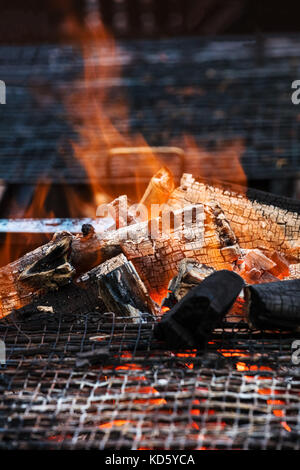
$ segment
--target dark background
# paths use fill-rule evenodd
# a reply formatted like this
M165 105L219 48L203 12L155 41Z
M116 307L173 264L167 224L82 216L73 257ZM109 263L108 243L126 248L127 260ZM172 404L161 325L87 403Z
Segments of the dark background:
M60 40L68 41L72 35L72 28L70 28L70 18L74 22L82 23L86 19L87 13L92 4L97 4L105 23L111 30L115 36L130 38L186 36L192 35L249 34L284 32L288 33L299 31L300 18L299 11L299 2L290 0L280 1L264 0L260 1L239 0L92 0L27 0L1 0L0 29L0 42L5 43L43 42Z

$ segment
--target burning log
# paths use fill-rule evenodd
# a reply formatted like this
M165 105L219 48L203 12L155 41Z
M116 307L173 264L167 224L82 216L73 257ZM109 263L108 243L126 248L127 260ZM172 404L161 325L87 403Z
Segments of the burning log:
M112 312L117 316L128 317L128 321L135 323L151 318L151 314L157 312L157 308L149 296L145 287L134 267L132 263L127 260L125 256L122 254L103 263L81 277L79 281L88 283L90 279L96 279L99 291L99 295L108 310Z
M300 279L296 280L281 281L267 284L263 284L248 286L245 290L245 297L248 303L248 320L251 326L261 329L281 329L294 330L300 328Z
M109 311L113 312L116 316L128 317L128 322L137 323L141 320L146 320L151 318L151 314L156 312L157 308L146 291L145 287L139 277L132 264L126 260L125 255L120 255L106 262L86 273L76 280L54 292L49 292L35 299L30 303L19 309L14 311L10 317L12 321L26 321L34 315L43 314L85 314L95 311L102 312Z
M200 263L211 266L215 269L232 269L232 264L240 255L239 247L229 225L221 215L223 214L219 207L207 205L193 205L169 213L171 223L168 228L164 227L164 215L148 222L134 225L112 233L106 233L103 242L103 250L120 247L122 251L134 265L146 286L150 292L160 294L162 290L166 290L170 279L176 275L179 261L186 258L193 258Z
M7 315L14 309L19 308L31 302L34 296L41 295L49 290L65 285L71 280L74 275L75 271L73 267L69 262L68 257L71 246L72 235L65 232L63 232L53 237L52 241L27 254L18 260L0 269L0 306L1 316Z
M251 248L252 252L244 258L250 278L249 282L268 282L285 277L288 271L288 263L300 261L298 232L300 223L299 204L276 198L276 206L266 205L270 201L269 196L258 194L265 200L261 203L257 199L250 200L235 191L196 182L191 175L183 175L180 188L175 189L168 201L169 211L165 211L161 216L145 222L137 223L115 230L96 233L91 224L84 224L82 235L73 236L65 232L54 237L52 241L0 270L0 300L1 316L5 316L13 310L24 306L48 291L70 282L75 272L77 276L88 271L102 263L123 253L134 266L142 281L151 294L161 296L165 293L170 279L178 274L178 264L181 260L192 258L201 264L217 270L224 269L241 269L239 262L243 256L240 245L245 249ZM146 205L163 197L172 189L172 178L165 169L161 169L152 179L142 200ZM299 270L291 270L291 276L298 276ZM259 270L255 265L259 257L259 266L265 265ZM196 203L189 205L189 201ZM287 260L282 257L283 252ZM263 251L260 256L260 247Z
M296 263L300 261L300 240L299 236L300 226L300 202L254 190L247 190L245 195L245 188L219 183L213 185L196 181L190 174L183 174L180 187L174 190L168 202L171 207L178 208L188 204L206 204L212 201L216 201L222 209L226 218L235 234L241 249L260 249L267 255L276 251L283 253L290 263Z
M162 204L166 203L175 188L174 178L171 172L167 167L163 167L152 177L148 186L140 202L140 205L143 205L149 209L152 204Z
M90 224L84 224L83 229L83 234L75 237L67 233L54 236L53 240L0 270L0 278L5 279L0 287L1 309L1 315L5 316L15 309L20 308L32 302L34 298L71 280L75 272L79 275L90 270L101 263L114 257L123 252L136 269L144 283L151 293L160 293L162 289L166 289L170 279L176 275L178 262L185 258L194 257L198 262L209 265L217 269L232 269L232 262L239 257L239 249L233 234L222 216L222 212L219 207L195 205L181 209L171 214L168 220L169 226L165 227L163 216L157 218L149 222L144 222L102 234L97 234ZM57 249L57 243L64 248L61 250ZM54 253L50 258L49 253Z
M186 296L168 312L163 316L161 321L155 326L154 333L156 338L167 342L168 346L172 348L203 348L210 334L218 322L222 320L231 307L244 286L244 281L240 276L231 271L222 270L214 273L207 277L202 283L190 290Z
M289 266L289 270L290 272L289 276L284 279L287 280L291 280L300 279L300 263L298 264L293 264Z

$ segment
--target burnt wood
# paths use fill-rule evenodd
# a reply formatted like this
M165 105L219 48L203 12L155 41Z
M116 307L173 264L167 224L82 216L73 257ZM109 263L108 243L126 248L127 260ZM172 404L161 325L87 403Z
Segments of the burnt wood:
M38 296L52 289L55 289L70 282L75 272L73 266L69 263L68 258L72 239L72 235L63 231L62 233L55 235L49 243L40 247L14 262L0 269L0 317L8 314L14 309L19 308L31 302L35 296Z
M16 322L20 322L27 321L34 317L39 317L50 318L52 314L56 316L60 315L64 316L71 315L84 315L93 312L104 313L106 309L105 305L99 297L97 284L95 278L90 277L87 282L82 281L78 282L73 281L66 285L55 291L51 291L32 299L30 303L21 308L14 310L10 315L6 317L9 321Z
M127 260L125 256L122 254L103 263L98 267L92 270L92 271L80 279L87 281L91 276L96 278L99 291L99 296L105 304L108 311L114 312L115 316L125 317L129 322L136 323L153 319L152 313L157 313L157 308L147 292L145 287L132 263Z
M253 327L261 329L276 329L297 330L300 326L300 279L248 286L245 290L246 297L248 304L248 318L249 322Z
M207 277L202 283L190 290L186 296L168 312L163 316L161 321L155 326L154 333L155 337L166 342L170 348L197 348L202 349L205 345L208 338L217 323L222 320L231 307L243 288L244 282L242 278L234 272L225 270L221 270L214 273Z
M240 186L212 181L197 180L190 174L184 174L181 180L180 187L174 190L168 202L172 206L177 208L189 204L206 204L214 200L221 208L236 237L241 248L250 249L259 248L268 255L276 251L283 253L290 263L298 263L300 259L300 203L291 199L253 190L247 190Z
M162 306L171 308L187 294L189 290L197 285L214 272L214 269L208 266L199 263L193 259L184 259L179 263L178 268L178 275L173 278L170 282L168 286L168 294L163 301Z

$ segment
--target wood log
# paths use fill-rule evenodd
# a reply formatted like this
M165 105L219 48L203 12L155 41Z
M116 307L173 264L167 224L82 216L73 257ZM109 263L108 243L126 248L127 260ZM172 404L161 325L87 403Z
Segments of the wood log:
M245 297L248 303L248 320L251 326L260 329L276 329L295 330L300 327L300 279L294 280L282 281L271 283L248 286L245 290Z
M239 257L239 248L229 226L221 217L222 213L219 207L195 205L174 212L174 219L169 228L164 227L161 216L151 221L137 224L102 234L96 233L90 224L84 224L82 234L75 237L68 233L56 234L51 242L27 254L22 258L0 270L0 278L3 282L0 286L1 316L5 316L15 309L20 308L31 302L36 297L69 281L74 275L76 271L77 276L122 253L131 261L151 294L156 294L163 298L170 279L176 275L178 262L185 258L193 257L201 263L213 266L215 269L232 268L232 262ZM56 246L65 248L60 252ZM51 260L51 267L47 266Z
M201 264L195 259L184 259L179 263L178 268L178 273L170 282L168 286L168 294L162 302L162 306L171 308L178 302L194 287L203 281L204 279L215 271L214 268Z
M192 258L215 269L231 269L240 255L240 245L246 249L259 248L269 256L274 250L281 253L295 265L300 261L299 250L299 223L300 203L259 192L247 192L247 196L241 192L221 185L214 187L208 184L197 182L189 175L184 175L180 187L173 191L168 203L176 220L186 213L191 214L191 221L188 227L183 222L168 232L163 229L161 216L149 222L140 223L102 234L96 233L88 223L81 235L73 236L67 233L54 237L52 241L0 270L0 317L8 314L14 309L19 308L29 303L36 297L69 281L75 274L80 275L107 260L123 252L133 264L151 294L160 299L165 296L169 280L177 275L178 263L184 258ZM197 210L202 207L202 218L193 221L193 211ZM154 240L149 232L149 226L160 233ZM295 269L291 276L297 277L299 270ZM189 205L192 200L197 203Z
M116 247L115 242L119 238L119 245L122 251L134 265L150 293L161 300L165 295L169 281L178 273L178 263L184 258L194 258L200 263L208 265L216 269L232 269L232 265L240 257L240 250L228 223L221 217L223 223L219 223L222 210L214 205L192 205L173 212L175 222L168 231L163 228L162 216L147 223L139 224L125 228L113 233L106 233L103 242L103 253L108 248Z
M146 321L153 318L152 314L158 313L158 309L153 302L132 263L127 260L125 256L121 254L105 262L80 278L79 281L83 281L86 283L92 278L96 279L98 284L99 296L106 306L107 310L113 312L116 316L122 317L124 322L126 316L129 322L138 323L141 321Z
M255 190L247 190L243 187L217 182L210 183L196 180L189 174L184 174L179 188L175 189L168 202L171 207L178 208L187 204L208 203L213 200L219 204L223 211L225 216L236 236L241 248L250 249L258 248L267 254L277 251L283 253L290 263L300 262L300 202Z
M19 308L31 302L34 297L68 283L75 273L73 266L69 263L68 258L72 239L72 235L64 232L54 236L52 241L27 254L20 259L0 269L0 318L8 314L14 309Z
M29 304L19 309L15 310L9 318L13 321L19 322L27 320L34 316L42 314L48 315L55 314L60 314L64 315L71 314L86 314L94 311L99 313L112 312L115 314L116 318L121 317L120 321L127 321L133 323L138 323L153 318L152 314L158 314L158 308L149 296L132 263L128 262L124 255L119 255L95 268L81 276L67 285L54 292L49 292L35 299Z
M88 283L82 282L75 282L73 281L66 285L55 291L51 291L39 296L36 295L32 297L31 302L18 309L13 310L5 319L16 323L25 322L38 319L47 319L54 315L56 316L79 315L84 315L92 312L96 312L100 314L106 312L105 304L99 298L98 287L96 281L94 282L90 279Z

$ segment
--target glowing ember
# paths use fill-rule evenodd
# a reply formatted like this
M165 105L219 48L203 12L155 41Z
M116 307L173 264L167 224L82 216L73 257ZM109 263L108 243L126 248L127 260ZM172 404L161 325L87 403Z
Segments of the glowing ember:
M236 365L236 369L241 372L244 371L272 371L272 369L270 367L266 366L261 366L251 365L249 366L245 364L247 363L241 362L237 362Z
M245 353L243 350L233 349L221 349L217 351L222 354L225 357L248 357L250 356L249 353Z
M131 423L131 421L125 420L115 420L110 422L109 422L99 425L99 429L110 429L114 427L121 427L127 424Z
M282 421L281 424L284 429L289 432L290 432L292 431L290 427L286 422Z
M116 367L116 370L142 370L142 367L136 364L132 363L127 363L129 364L126 364L119 366Z

